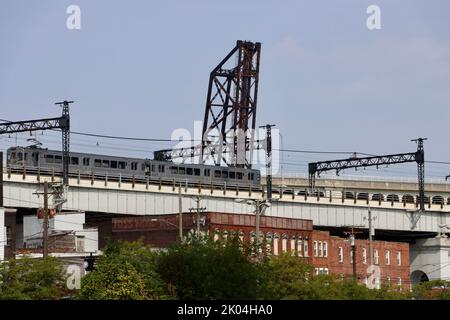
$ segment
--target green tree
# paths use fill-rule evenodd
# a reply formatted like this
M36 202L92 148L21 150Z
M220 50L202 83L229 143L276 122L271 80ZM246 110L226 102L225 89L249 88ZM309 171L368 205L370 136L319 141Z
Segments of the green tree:
M396 299L403 299L407 297L406 294L392 290L384 286L378 290L372 290L350 278L341 278L334 275L313 275L314 267L297 257L286 254L266 259L264 264L261 267L262 280L261 285L261 298L266 299L315 300L351 300Z
M214 242L208 239L197 240L193 239L188 243L180 244L171 248L166 252L161 253L158 266L158 270L162 277L173 291L177 298L182 299L257 299L258 283L258 265L250 260L251 254L249 249L241 244L236 237L224 242L220 241Z
M450 300L450 282L443 280L430 280L432 281L423 282L418 284L413 287L412 295L414 299L423 300Z
M0 299L13 299L28 300L51 299L58 299L64 297L68 292L65 285L66 276L64 272L62 264L57 258L51 257L47 257L43 259L26 257L19 259L12 259L0 264Z
M165 299L169 298L165 285L156 270L157 253L153 251L141 241L131 242L118 241L110 244L105 248L104 253L97 261L96 265L96 269L84 277L81 282L80 299L132 299L136 300L151 299Z

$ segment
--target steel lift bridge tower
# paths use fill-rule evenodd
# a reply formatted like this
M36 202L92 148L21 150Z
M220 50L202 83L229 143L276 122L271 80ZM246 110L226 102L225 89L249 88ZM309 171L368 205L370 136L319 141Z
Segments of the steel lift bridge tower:
M202 142L198 145L186 148L160 150L154 153L154 159L168 161L178 158L187 159L197 157L199 164L212 163L218 166L222 165L246 168L251 168L253 151L255 148L254 133L256 125L256 117L261 43L237 40L236 45L210 73L202 132Z

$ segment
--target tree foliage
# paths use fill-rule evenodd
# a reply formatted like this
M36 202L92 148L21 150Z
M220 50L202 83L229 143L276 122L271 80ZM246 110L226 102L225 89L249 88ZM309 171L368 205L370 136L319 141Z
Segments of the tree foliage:
M57 258L51 257L47 257L43 259L36 259L28 257L18 259L12 259L0 264L0 299L18 299L22 300L57 299L64 297L67 293L65 282L66 276L64 272L62 264Z
M242 245L237 238L222 242L214 242L208 239L196 240L172 247L166 252L161 253L157 270L179 299L256 299L258 295L258 265L250 261L250 250Z
M109 244L104 251L104 255L98 259L95 270L87 275L82 280L81 285L80 298L100 300L105 299L131 299L135 300L154 299L164 299L169 298L163 282L156 270L156 261L157 253L151 251L149 247L144 245L141 241L133 242L127 242L120 241Z
M413 287L412 295L414 299L421 300L450 300L450 281L440 280L431 280L433 281L423 282L418 284Z

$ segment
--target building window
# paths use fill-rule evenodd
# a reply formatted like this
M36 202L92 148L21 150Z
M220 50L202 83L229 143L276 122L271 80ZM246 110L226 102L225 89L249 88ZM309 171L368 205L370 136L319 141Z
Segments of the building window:
M276 234L274 235L273 244L273 254L277 256L278 254L278 244L279 238L278 234Z
M323 257L323 245L322 241L319 241L319 256L322 257Z
M339 247L338 252L339 262L342 263L343 263L343 248L341 247Z
M285 253L287 252L287 235L283 234L282 237L282 252Z
M318 275L319 273L319 268L315 268L315 275Z
M363 264L367 264L367 252L366 248L363 248L362 251L362 258Z
M354 259L353 254L354 256L353 251L352 249L350 252L350 261L352 264L354 260L352 259Z
M292 256L295 256L296 254L296 239L294 235L291 239L290 244L290 251Z
M313 243L313 253L314 257L317 257L318 255L318 243L319 242L315 241Z
M400 276L398 279L398 285L400 288L401 290L402 284L402 280Z
M376 248L374 251L374 264L377 265L379 264L379 258L378 251Z
M303 250L302 246L303 247L302 239L300 236L297 240L297 253L299 257L302 257L303 256L302 252Z
M327 241L324 241L323 246L323 256L326 257L328 256L328 248Z
M390 252L388 249L385 253L385 261L386 265L390 265Z
M387 277L387 286L390 287L391 285L391 279L388 275Z
M215 229L214 236L213 240L216 241L220 240L219 239L220 232L219 229Z
M304 240L304 246L303 255L306 257L310 256L309 255L309 244L307 236Z
M324 274L328 275L329 273L329 269L328 268L324 268Z
M401 266L401 253L399 250L397 253L397 265L400 266Z

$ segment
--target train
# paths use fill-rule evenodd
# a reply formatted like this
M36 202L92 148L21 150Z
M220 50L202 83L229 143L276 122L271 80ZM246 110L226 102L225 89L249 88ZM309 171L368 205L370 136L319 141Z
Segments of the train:
M261 189L261 175L259 170L233 167L226 167L202 164L182 164L166 161L95 154L70 152L69 167L69 176L80 175L89 175L102 176L110 178L119 177L130 177L169 183L180 183L192 185L216 185L220 186ZM28 171L37 170L41 172L62 172L62 151L45 149L38 145L26 146L28 147L16 146L8 148L6 163L10 170L20 170L24 168Z

